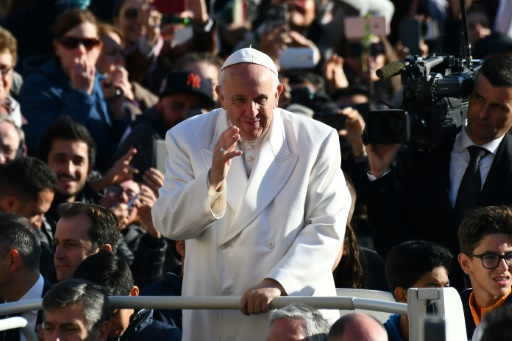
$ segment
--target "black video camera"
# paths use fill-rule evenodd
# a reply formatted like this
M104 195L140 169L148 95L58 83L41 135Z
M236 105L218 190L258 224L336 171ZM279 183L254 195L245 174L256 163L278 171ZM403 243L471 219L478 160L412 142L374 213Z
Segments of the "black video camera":
M441 146L448 132L464 123L468 106L468 98L472 91L474 74L481 65L482 61L474 60L468 63L467 60L449 55L441 55L432 54L424 58L413 56L406 59L390 63L376 72L380 78L387 78L400 74L402 78L403 92L403 100L401 109L370 111L367 116L366 125L363 135L363 144L406 144L415 150L428 150Z

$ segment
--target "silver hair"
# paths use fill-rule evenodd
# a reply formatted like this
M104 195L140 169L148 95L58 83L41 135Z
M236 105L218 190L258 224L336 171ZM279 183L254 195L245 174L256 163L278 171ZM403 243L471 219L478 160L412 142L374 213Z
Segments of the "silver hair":
M24 139L24 133L22 129L18 126L16 124L12 117L11 117L7 115L0 115L0 123L5 122L11 123L14 126L20 137L20 145L23 143Z
M102 322L110 321L111 311L111 305L107 293L103 287L97 285L82 279L69 279L56 284L47 292L43 298L43 310L53 310L61 308L70 304L77 303L83 305L83 312L88 324L88 332L95 332Z
M305 323L305 328L304 332L310 341L326 341L330 326L329 322L324 318L320 311L315 308L305 304L297 304L293 303L283 308L272 310L269 317L270 327L276 320L285 319L289 320L302 319Z

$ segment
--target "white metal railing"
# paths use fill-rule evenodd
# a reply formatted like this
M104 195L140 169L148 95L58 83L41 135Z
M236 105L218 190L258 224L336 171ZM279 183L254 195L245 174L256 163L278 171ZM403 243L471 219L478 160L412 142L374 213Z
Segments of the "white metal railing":
M170 309L228 309L239 310L239 305L240 297L236 296L207 296L205 297L189 296L111 296L110 299L113 308L133 308ZM270 305L270 309L281 308L291 303L302 303L310 305L320 309L332 309L347 310L362 309L392 313L407 314L407 304L388 301L345 296L329 297L311 297L288 296L284 297L278 297L273 300ZM36 299L17 302L0 304L0 316L10 314L42 309L42 299Z
M27 320L21 317L9 317L11 318L1 319L0 322L0 331L11 329L20 328L27 341L37 341L38 339L31 325L28 324Z
M138 309L142 308L161 309L225 309L238 310L241 297L233 296L212 296L204 297L170 296L109 296L113 308L133 308ZM292 303L301 303L310 305L320 309L329 309L348 310L363 309L393 313L407 314L407 304L379 300L345 296L329 297L307 297L290 296L275 298L270 305L270 309L281 308ZM42 309L42 299L35 299L17 302L0 304L0 316L9 315L29 311ZM20 317L12 317L6 319L0 320L0 331L8 329L21 328L27 340L28 341L37 341L36 334L26 320Z

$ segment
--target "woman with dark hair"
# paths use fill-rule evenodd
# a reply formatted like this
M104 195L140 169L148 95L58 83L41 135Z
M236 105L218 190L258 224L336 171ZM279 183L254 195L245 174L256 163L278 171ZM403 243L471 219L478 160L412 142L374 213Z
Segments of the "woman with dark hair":
M118 112L109 107L104 98L104 94L100 85L103 78L96 70L95 65L102 48L102 44L98 37L98 24L92 12L76 9L63 12L55 21L53 46L55 55L48 60L39 60L27 65L25 69L24 82L20 95L20 102L22 110L27 119L28 123L25 128L29 153L34 154L37 149L40 136L59 115L68 115L88 128L97 145L97 166L100 171L105 169L110 162L119 141L130 121L130 117L124 111Z

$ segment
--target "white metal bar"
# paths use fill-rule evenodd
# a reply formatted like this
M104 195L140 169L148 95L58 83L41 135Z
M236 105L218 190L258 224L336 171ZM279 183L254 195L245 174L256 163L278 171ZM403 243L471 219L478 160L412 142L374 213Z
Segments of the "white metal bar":
M27 320L22 317L9 317L11 318L0 319L0 332L5 330L21 328L21 330L25 337L27 341L38 341L37 336L35 332L32 328L28 323Z
M204 297L168 296L111 296L110 299L114 308L141 308L164 309L228 309L237 310L240 299L238 296L208 296ZM407 304L380 300L345 296L327 297L313 297L288 296L275 298L270 305L270 309L280 308L292 303L302 303L310 305L320 309L332 309L347 310L362 309L393 313L407 314ZM10 314L27 311L42 309L41 299L18 302L0 304L0 316Z

